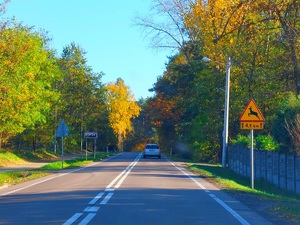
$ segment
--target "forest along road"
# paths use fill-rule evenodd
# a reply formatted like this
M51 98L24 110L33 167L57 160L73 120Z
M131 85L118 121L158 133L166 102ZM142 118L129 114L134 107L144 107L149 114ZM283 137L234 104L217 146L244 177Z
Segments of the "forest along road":
M0 224L62 224L66 225L75 224L120 225L171 225L228 224L232 225L239 224L265 224L272 224L242 204L203 179L189 172L179 163L172 163L162 156L162 159L152 158L143 159L140 151L131 153L123 153L107 159L101 162L94 163L82 168L66 172L57 173L49 176L20 184L0 190Z

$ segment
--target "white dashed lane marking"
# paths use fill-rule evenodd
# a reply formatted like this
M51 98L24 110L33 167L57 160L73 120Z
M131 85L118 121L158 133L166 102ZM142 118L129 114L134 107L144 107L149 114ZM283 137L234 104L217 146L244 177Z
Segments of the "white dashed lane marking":
M99 204L99 205L103 205L107 204L109 200L110 200L114 193L114 190L120 187L123 182L130 173L133 168L137 163L141 157L142 153L140 153L132 163L123 171L106 187L105 191L100 192L89 202L89 206L84 209L82 213L75 213L71 218L66 221L63 225L71 225L76 222L78 223L78 221L84 214L85 213L89 213L82 220L79 224L80 225L85 225L89 223L94 217L99 210L101 208L95 204L98 202L102 199L102 200ZM116 185L114 184L117 183Z

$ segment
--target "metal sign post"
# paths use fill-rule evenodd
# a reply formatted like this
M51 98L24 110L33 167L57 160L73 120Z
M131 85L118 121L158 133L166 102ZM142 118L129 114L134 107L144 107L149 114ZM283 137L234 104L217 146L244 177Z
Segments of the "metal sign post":
M84 137L86 140L86 161L87 159L87 139L94 139L94 148L93 146L94 160L96 156L96 140L98 137L98 133L96 132L86 132L84 133Z
M250 130L250 150L251 178L251 188L254 189L254 146L253 148L254 137L253 130L259 130L263 129L264 125L264 118L262 114L253 99L248 102L248 103L243 112L240 118L240 128L246 130Z
M94 160L96 157L96 137L94 140Z
M64 167L64 149L63 151L64 147L64 141L63 143L64 138L62 135L62 170Z
M253 130L254 129L250 130L250 148L251 154L250 152L251 156L251 188L254 189L254 154L253 141L254 139L253 134Z
M63 140L65 136L68 136L68 128L64 121L65 120L61 120L59 125L56 131L56 137L61 137L62 139L62 168L63 170L64 158L64 144Z
M87 160L87 149L88 147L87 142L87 138L86 141L86 162Z

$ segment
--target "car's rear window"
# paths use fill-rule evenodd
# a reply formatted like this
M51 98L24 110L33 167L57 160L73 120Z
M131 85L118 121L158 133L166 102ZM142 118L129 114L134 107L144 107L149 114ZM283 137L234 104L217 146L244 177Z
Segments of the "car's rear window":
M157 149L160 147L156 144L149 144L145 146L147 147L145 148L150 149Z

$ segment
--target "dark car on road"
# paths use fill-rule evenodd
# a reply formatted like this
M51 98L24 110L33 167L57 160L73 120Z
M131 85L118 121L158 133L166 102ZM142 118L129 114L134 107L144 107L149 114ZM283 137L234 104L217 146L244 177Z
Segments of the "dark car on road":
M161 158L161 154L160 149L158 144L154 143L148 143L150 144L146 144L146 145L143 152L143 157L145 158L149 156L150 157L156 157Z

